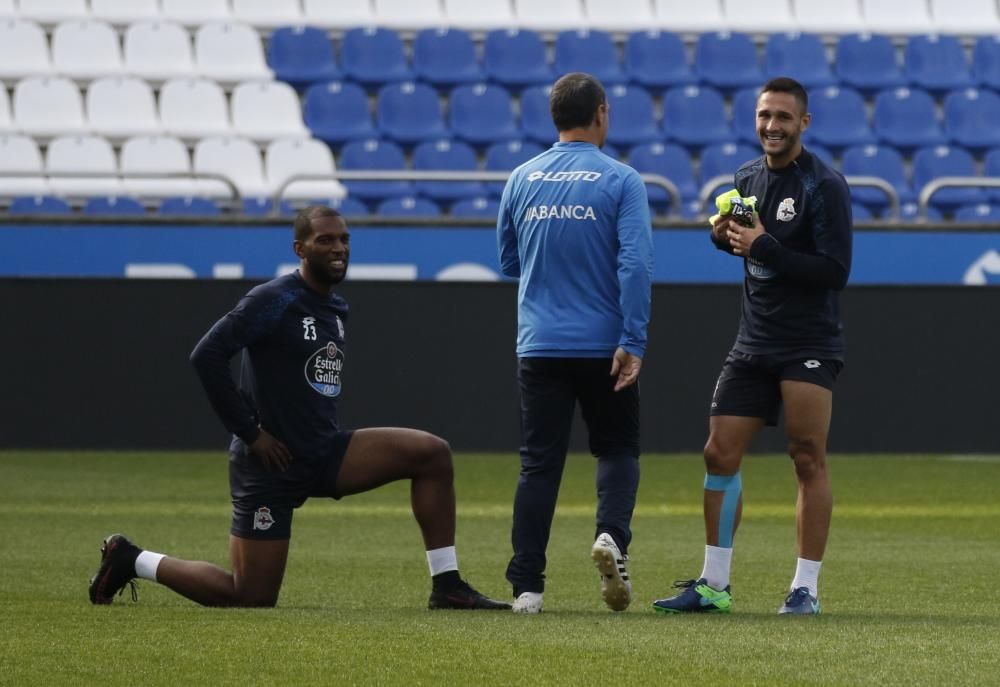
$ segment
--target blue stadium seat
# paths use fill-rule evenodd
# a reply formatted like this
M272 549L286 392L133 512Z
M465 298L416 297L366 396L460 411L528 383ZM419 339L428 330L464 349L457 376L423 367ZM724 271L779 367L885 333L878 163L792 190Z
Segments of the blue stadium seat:
M498 85L480 83L478 84L461 86L453 90L449 99L449 125L456 136L474 145L484 145L517 138L521 135L515 117L512 99L506 89Z
M606 142L604 146L601 148L601 152L610 157L617 160L622 160L623 158L621 151L614 145L608 142Z
M393 142L370 139L350 142L344 145L340 155L339 166L340 171L356 171L379 170L391 171L408 169L406 159L401 148ZM366 202L376 202L392 197L405 196L413 194L412 184L407 181L376 181L360 180L344 182L351 196L355 196Z
M638 146L632 149L629 158L629 164L640 173L658 174L667 178L676 185L681 196L682 204L697 200L698 190L695 181L690 155L685 149L678 145L655 142ZM646 186L649 203L659 212L671 211L670 203L671 199L667 191L660 186L648 184Z
M787 76L795 79L808 89L826 87L838 82L833 74L826 56L826 50L821 40L813 34L799 33L791 34L773 34L768 38L765 49L765 78L769 79L779 76Z
M714 178L720 176L729 176L729 181L715 187L709 197L709 207L715 208L712 202L715 196L734 187L732 181L732 177L736 170L745 163L762 155L761 150L744 144L723 143L710 145L703 149L700 156L699 191Z
M883 35L863 34L854 34L841 37L837 45L835 61L837 75L841 83L854 88L867 95L883 89L900 87L906 84L897 56L895 47L889 37Z
M728 91L750 86L757 86L763 83L763 77L756 49L750 37L741 33L718 32L720 33L702 33L696 41L694 66L696 74L709 85Z
M984 157L983 164L983 176L995 178L1000 178L1000 148L996 148L987 152ZM1000 202L1000 188L988 189L985 192L993 202Z
M314 27L301 26L279 28L273 31L267 45L267 60L277 79L288 82L300 91L313 83L340 79L340 70L336 61L333 44L325 31Z
M969 62L962 46L958 39L952 36L934 35L917 35L909 37L904 54L904 73L911 83L921 88L937 93L942 93L950 90L969 87L973 85Z
M385 85L378 91L377 106L377 117L378 127L384 136L404 144L413 144L448 136L442 113L438 92L431 86L417 82L406 82Z
M714 143L720 143L735 140L729 124L722 95L713 87L685 86L670 89L665 94L663 100L663 130L666 138L689 147L699 147Z
M914 223L920 221L919 208L917 201L912 201L901 205L900 210L900 218L902 222L909 223ZM943 216L940 210L932 206L928 206L928 222L939 222L943 220Z
M808 103L812 118L806 133L806 140L810 142L814 141L837 151L849 145L861 145L874 143L875 137L868 122L864 99L857 91L848 87L831 86L812 93Z
M971 154L963 148L952 146L936 146L919 149L913 156L912 163L913 190L919 195L926 184L935 179L946 176L971 177L977 176L975 162ZM931 197L929 205L947 214L962 205L972 205L985 202L987 196L980 188L968 187L966 188L946 188L937 192Z
M529 141L514 140L490 145L485 154L484 167L486 171L499 172L509 172L524 163L543 152L544 148L536 143ZM499 197L502 193L505 184L501 182L488 182L487 186L491 193Z
M607 140L615 145L628 146L659 140L663 137L655 119L653 98L642 86L628 86L619 84L609 87L606 91L610 112L610 126Z
M879 140L906 151L911 151L916 148L944 144L945 138L936 111L934 99L925 90L904 87L882 91L875 97L873 116L873 129Z
M973 75L975 80L983 86L995 89L1000 89L1000 36L983 36L976 42L973 52Z
M483 81L483 72L477 59L475 43L465 30L450 28L437 28L420 31L413 42L413 70L418 78L440 87L449 87L461 84Z
M903 156L892 146L867 145L850 147L844 152L841 168L842 173L846 176L872 176L881 178L894 187L901 203L909 202L916 199L907 179ZM880 214L885 210L889 202L887 196L881 191L873 187L851 186L851 196L853 201L862 204Z
M749 87L737 90L733 95L731 100L732 122L732 128L734 136L737 141L755 144L760 143L756 130L756 105L759 94L759 87Z
M461 217L496 220L498 215L499 207L499 201L493 198L485 197L478 197L461 200L452 205L450 212L451 216L456 217Z
M829 166L838 170L841 168L836 163L834 154L826 147L814 142L810 142L809 144L804 146L809 152L818 157Z
M944 130L950 142L961 145L977 154L981 153L990 148L1000 146L1000 96L991 90L970 88L948 94L944 101Z
M852 220L855 222L871 221L874 217L873 213L864 204L852 203Z
M86 201L82 209L83 215L128 216L141 216L146 214L146 209L138 200L127 196L107 196L90 198Z
M388 199L379 204L374 214L385 217L435 217L443 214L438 204L431 200L421 197L406 196Z
M361 87L351 82L339 81L332 81L313 85L308 88L303 99L303 121L315 137L331 145L339 145L350 140L376 137L376 130L373 124L367 95Z
M1000 204L981 203L974 205L967 205L959 207L954 214L954 221L961 223L989 223L991 224L1000 223Z
M373 88L386 83L411 80L413 75L407 62L404 45L397 33L389 29L369 27L351 29L345 32L341 45L341 65L345 76L364 85L368 88Z
M555 46L554 66L557 76L572 72L583 72L593 75L606 87L626 82L626 78L620 64L617 50L609 34L603 31L590 29L582 29L570 31L562 31L557 35Z
M547 147L558 140L558 132L552 121L549 98L550 98L551 86L536 86L525 89L520 96L521 126L524 133L527 137Z
M45 214L51 214L55 215L70 214L72 211L68 203L60 198L53 196L44 195L40 196L29 196L15 197L9 206L7 214L12 215Z
M254 197L244 197L241 204L242 214L253 217L264 217L270 215L274 206L272 197L266 196L258 196ZM292 203L286 200L282 200L279 205L279 215L283 217L288 217L293 216L297 212Z
M216 216L221 214L221 208L213 201L207 198L197 197L170 197L162 200L158 209L158 213L163 216Z
M342 215L350 217L368 215L369 211L367 205L358 199L347 196L342 198L320 198L312 199L307 202L300 202L293 203L287 200L281 200L279 214L283 217L294 216L300 208L309 205L325 205L338 210ZM269 197L245 197L242 204L243 214L250 216L269 216L273 207L273 199Z
M536 32L528 30L504 29L491 31L487 34L484 44L484 70L489 79L508 87L519 88L543 84L550 84L554 82L554 74L547 60L545 44Z
M674 33L651 30L637 32L630 34L625 45L624 60L624 71L629 80L655 92L661 91L671 87L695 84L697 80L692 69L685 45L680 37Z
M478 171L478 164L475 150L463 142L442 139L422 143L415 148L413 154L413 169L421 171ZM415 188L419 194L437 201L452 201L466 198L486 195L486 190L482 183L477 181L418 181Z

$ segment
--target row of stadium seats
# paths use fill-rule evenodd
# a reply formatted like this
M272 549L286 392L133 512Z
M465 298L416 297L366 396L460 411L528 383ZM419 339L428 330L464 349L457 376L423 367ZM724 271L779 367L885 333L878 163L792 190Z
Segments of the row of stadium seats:
M573 71L591 72L606 85L632 83L656 90L699 83L730 90L778 75L794 76L809 88L841 84L865 90L911 85L937 91L980 85L1000 88L1000 36L981 37L969 56L958 38L950 36L920 35L909 37L901 56L891 39L883 35L849 35L840 37L831 60L821 39L814 34L780 33L768 36L761 55L750 36L734 32L701 34L695 42L692 59L680 35L656 31L634 32L626 38L623 60L610 34L595 30L562 31L555 38L551 62L542 36L530 30L494 30L482 39L482 61L472 34L460 29L429 29L418 32L411 43L412 61L401 35L387 28L357 28L346 31L341 40L339 61L331 38L321 29L303 26L278 28L269 38L266 58L257 30L242 23L207 23L195 30L193 46L190 34L177 23L154 21L133 23L121 38L110 24L98 21L64 21L54 28L50 47L43 28L31 21L11 19L0 22L0 80L54 74L85 80L128 73L154 82L198 74L226 84L244 80L278 77L301 89L316 82L347 78L372 89L389 82L420 80L442 87L489 81L515 88L553 82L558 75Z
M831 33L849 32L926 33L933 31L981 34L1000 32L1000 20L994 0L697 0L489 0L0 0L0 16L17 14L48 23L91 16L119 24L157 17L192 25L234 18L264 29L282 25L309 23L331 28L376 24L410 29L443 26L483 29L519 27L553 30L572 28L602 28L610 30L631 30L655 27L677 30L710 31L725 28L759 32L800 30Z

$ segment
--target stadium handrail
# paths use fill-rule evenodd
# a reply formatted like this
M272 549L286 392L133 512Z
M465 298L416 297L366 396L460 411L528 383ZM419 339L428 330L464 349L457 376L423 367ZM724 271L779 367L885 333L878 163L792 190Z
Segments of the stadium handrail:
M55 178L76 179L116 179L121 181L142 179L147 180L185 179L193 181L204 180L219 181L226 186L232 199L240 200L242 195L232 180L224 175L212 173L187 173L183 172L161 173L144 173L137 172L125 174L120 172L112 173L91 171L71 172L46 172L40 173L9 171L0 171L0 179L7 178L30 179L51 179ZM43 194L18 194L21 195L47 195ZM128 195L126 192L120 195Z
M929 202L934 193L944 188L961 187L1000 188L1000 178L992 177L978 177L945 176L934 179L923 186L918 194L918 215L923 220L927 220Z

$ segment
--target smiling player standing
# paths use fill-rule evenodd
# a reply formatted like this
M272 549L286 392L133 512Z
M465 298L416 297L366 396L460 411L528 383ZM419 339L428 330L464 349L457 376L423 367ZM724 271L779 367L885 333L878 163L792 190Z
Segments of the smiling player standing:
M699 579L676 583L681 594L653 602L654 609L666 613L730 611L732 603L729 584L733 539L742 511L741 461L762 426L775 424L783 404L789 451L798 481L797 530L799 557L790 590L779 614L819 614L818 576L828 537L832 511L832 495L826 462L826 448L832 413L832 388L844 361L844 341L839 309L839 293L847 283L851 263L852 223L849 190L844 178L802 147L800 137L810 123L807 94L798 81L778 77L764 85L756 103L756 128L765 155L744 164L734 175L739 196L758 198L752 227L744 227L726 215L714 221L710 236L717 248L744 259L745 275L739 332L718 379L710 409L710 434L703 453L707 470L704 489L706 544L704 567Z

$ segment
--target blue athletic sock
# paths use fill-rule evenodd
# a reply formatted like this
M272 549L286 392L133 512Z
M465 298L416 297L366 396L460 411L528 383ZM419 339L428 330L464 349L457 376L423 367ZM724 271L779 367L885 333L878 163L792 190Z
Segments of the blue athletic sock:
M717 546L723 548L731 548L733 544L733 538L737 508L742 490L741 477L738 471L735 475L725 476L706 474L704 485L705 490L724 492L723 500L719 515L718 542Z

